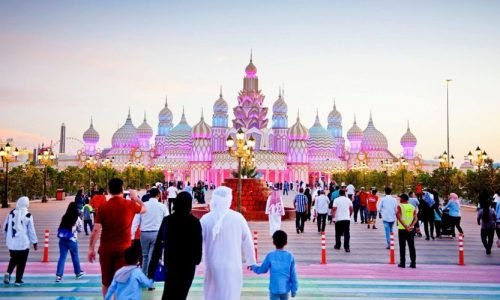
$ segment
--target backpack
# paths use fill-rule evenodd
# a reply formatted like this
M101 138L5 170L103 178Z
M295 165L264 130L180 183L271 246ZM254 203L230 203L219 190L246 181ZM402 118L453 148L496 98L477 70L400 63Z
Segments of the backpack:
M431 207L435 204L435 200L434 200L432 195L428 192L425 192L424 195L424 202L429 206L427 207Z

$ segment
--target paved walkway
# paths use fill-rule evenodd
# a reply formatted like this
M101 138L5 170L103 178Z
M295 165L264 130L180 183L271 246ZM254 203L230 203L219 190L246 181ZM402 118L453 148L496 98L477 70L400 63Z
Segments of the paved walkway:
M401 269L394 266L377 264L373 265L357 264L332 264L328 265L299 265L297 269L299 276L299 289L297 299L330 299L334 298L351 299L435 299L439 298L454 299L498 299L500 292L500 275L499 268L495 266L442 266L426 265L420 266L416 269ZM66 265L65 276L61 283L55 283L55 278L51 271L55 269L56 263L32 263L28 267L24 285L16 288L12 285L0 287L0 299L100 299L100 280L98 264L83 263L83 267L89 274L78 280L74 278L70 264ZM257 275L245 271L242 299L268 299L268 275ZM203 264L198 269L188 299L202 299L203 287ZM143 292L144 299L157 299L161 297L163 284L159 283L155 292ZM0 263L0 268L5 268L6 263Z

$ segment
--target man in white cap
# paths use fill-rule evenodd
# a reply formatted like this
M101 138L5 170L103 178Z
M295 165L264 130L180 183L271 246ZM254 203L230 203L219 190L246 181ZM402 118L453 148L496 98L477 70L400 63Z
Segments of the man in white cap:
M252 236L247 222L241 214L230 209L232 198L232 190L224 185L214 190L210 204L211 211L204 215L200 220L202 228L203 241L204 245L203 254L205 266L204 287L204 299L210 299L227 300L240 299L243 282L242 261L242 248L244 253L247 266L251 266L256 264L254 253Z

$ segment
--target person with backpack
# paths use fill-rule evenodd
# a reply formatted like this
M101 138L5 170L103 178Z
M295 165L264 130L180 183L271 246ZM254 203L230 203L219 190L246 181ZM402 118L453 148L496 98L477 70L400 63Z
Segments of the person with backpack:
M424 201L420 201L421 209L421 215L422 221L424 225L424 229L426 237L425 240L430 240L430 236L434 241L434 221L435 217L434 212L434 208L435 203L434 196L427 189L422 196L423 200ZM430 228L430 235L429 232L429 226Z
M85 233L88 237L89 234L88 233L87 227L91 228L90 229L90 232L92 232L93 228L93 221L92 216L94 213L93 207L89 204L89 200L87 199L85 200L85 204L83 207L82 211L83 221L83 225Z
M29 198L24 196L18 199L16 203L16 208L9 213L3 225L6 242L10 254L10 258L6 273L4 275L4 284L9 284L11 279L11 275L15 267L16 269L16 275L15 286L20 286L24 283L22 279L29 253L30 243L32 244L35 251L37 250L37 238L32 215L28 212L29 202Z
M62 280L67 253L69 251L72 259L74 272L77 279L81 278L86 273L81 269L78 251L77 233L81 232L82 222L78 214L77 204L75 202L71 202L62 218L58 230L59 246L60 254L57 266L56 277L56 282L60 282Z

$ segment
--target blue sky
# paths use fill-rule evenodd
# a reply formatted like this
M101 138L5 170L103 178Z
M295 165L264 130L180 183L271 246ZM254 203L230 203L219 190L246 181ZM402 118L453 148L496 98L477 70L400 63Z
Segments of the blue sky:
M351 127L355 112L360 127L365 128L371 109L376 127L386 135L393 153L402 152L398 141L406 129L407 119L418 140L417 151L428 159L439 154L446 148L446 78L453 78L450 88L450 110L451 152L459 159L478 144L497 160L500 155L500 139L495 112L500 106L500 2L492 1L183 1L176 2L96 1L2 1L0 6L0 102L3 108L0 113L0 138L14 137L20 145L32 146L44 141L57 140L60 123L66 123L68 135L80 138L93 115L95 127L101 135L100 148L110 147L112 134L124 121L130 105L136 127L141 123L144 110L154 129L166 94L177 124L184 104L189 124L194 125L199 119L201 108L209 115L221 84L229 107L234 107L251 47L268 108L276 100L279 86L284 86L289 110L289 123L293 124L298 107L305 126L312 126L317 107L324 127L334 96L343 118L344 134Z

